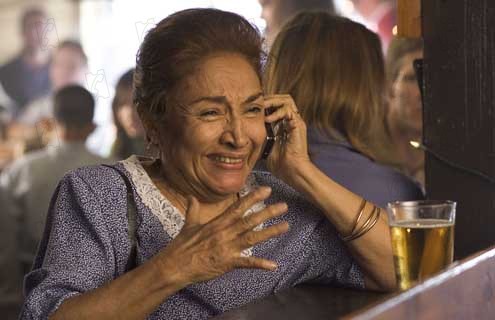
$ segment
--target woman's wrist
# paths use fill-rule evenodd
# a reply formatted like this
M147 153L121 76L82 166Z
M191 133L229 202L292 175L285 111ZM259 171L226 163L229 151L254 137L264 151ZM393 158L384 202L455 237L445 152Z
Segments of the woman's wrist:
M310 195L311 189L311 177L319 170L309 159L307 160L299 161L297 164L293 165L291 169L286 171L287 173L284 178L285 182L295 189L302 193L306 195Z
M149 260L150 264L152 265L154 277L156 281L155 283L158 287L159 290L161 290L172 293L172 294L182 289L191 284L191 281L188 280L186 275L183 275L179 268L176 268L176 264L174 264L166 257L162 257L160 254Z

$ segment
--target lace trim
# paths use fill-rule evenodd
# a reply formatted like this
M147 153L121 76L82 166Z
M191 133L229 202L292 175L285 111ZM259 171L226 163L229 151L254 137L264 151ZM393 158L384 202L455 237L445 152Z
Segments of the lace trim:
M184 225L185 220L183 216L176 207L172 205L170 201L161 193L151 180L141 163L139 157L134 155L120 162L129 173L133 182L137 192L143 203L158 219L162 225L165 232L173 239L177 236ZM248 195L257 185L253 175L249 175L246 184L239 193L240 198ZM255 204L243 214L247 217L253 213L261 211L266 207L263 201ZM252 256L252 248L247 248L241 254L241 256ZM254 228L255 232L263 229L263 223Z

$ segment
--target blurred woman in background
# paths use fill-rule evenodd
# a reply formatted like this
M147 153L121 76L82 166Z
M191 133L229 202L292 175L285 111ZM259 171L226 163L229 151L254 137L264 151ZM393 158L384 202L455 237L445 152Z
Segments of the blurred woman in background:
M264 83L267 94L287 94L292 96L303 118L308 126L308 139L312 161L331 178L357 194L384 207L389 201L418 199L422 197L422 192L413 182L397 171L381 164L393 162L390 138L385 129L385 107L384 103L385 81L384 64L380 41L377 35L360 24L343 17L339 17L323 12L305 12L297 15L287 23L276 38L268 59Z
M144 131L141 121L132 103L132 87L134 70L132 68L122 75L118 81L114 98L112 102L112 108L115 126L117 130L116 139L112 147L111 157L117 160L125 159L134 154L143 155L145 150Z
M416 75L413 66L414 60L423 58L423 41L418 39L394 38L391 43L388 50L386 62L387 78L387 97L388 103L387 122L387 126L395 145L396 151L396 157L403 172L420 183L424 186L425 181L424 162L424 152L420 149L415 149L410 145L409 141L422 141L422 125L423 127L421 94Z

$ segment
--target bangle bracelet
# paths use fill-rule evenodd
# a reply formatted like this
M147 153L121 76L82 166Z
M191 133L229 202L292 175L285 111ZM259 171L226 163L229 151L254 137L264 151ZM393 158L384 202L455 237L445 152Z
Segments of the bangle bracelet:
M372 211L369 217L365 223L359 230L359 231L355 233L352 237L350 237L345 241L351 241L359 238L365 234L369 231L375 226L379 219L381 213L381 209L375 206L374 206Z
M361 218L364 212L365 207L367 202L363 197L359 208L358 213L355 220L353 224L353 227L349 235L345 236L341 236L342 239L349 237L353 234L355 233L356 229Z
M365 221L362 226L349 235L343 238L344 241L350 241L354 239L355 239L356 236L361 233L363 229L367 228L368 226L371 222L374 216L375 209L373 206L373 208L367 219Z

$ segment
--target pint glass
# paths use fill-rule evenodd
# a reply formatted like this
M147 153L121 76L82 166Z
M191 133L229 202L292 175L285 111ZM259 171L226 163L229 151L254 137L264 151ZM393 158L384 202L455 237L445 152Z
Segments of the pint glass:
M425 201L393 202L388 204L387 208L394 259L394 265L398 288L402 290L408 289L417 282L437 273L452 263L453 255L455 211L456 203L451 201L441 201L427 200Z

